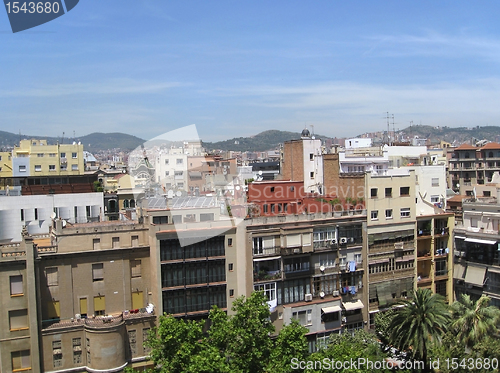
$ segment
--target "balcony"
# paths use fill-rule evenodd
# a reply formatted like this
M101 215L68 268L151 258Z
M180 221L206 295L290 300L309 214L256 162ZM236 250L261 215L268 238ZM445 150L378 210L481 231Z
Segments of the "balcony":
M261 282L274 280L281 279L281 271L279 270L275 270L271 271L267 270L259 270L258 272L254 272L254 274L253 278L254 282Z
M428 274L419 274L417 277L417 285L428 285L431 281L431 279L430 274L426 273Z
M304 251L302 251L302 247L300 246L301 247L286 248L282 247L280 251L282 255L287 255L300 254Z
M427 260L431 259L431 255L429 250L426 250L422 251L418 251L417 254L417 260Z
M449 235L449 227L435 227L434 231L434 235L439 235L444 236Z
M259 257L273 255L279 255L281 250L281 247L272 247L264 248L260 247L258 248L254 248L253 251L253 256L255 257Z

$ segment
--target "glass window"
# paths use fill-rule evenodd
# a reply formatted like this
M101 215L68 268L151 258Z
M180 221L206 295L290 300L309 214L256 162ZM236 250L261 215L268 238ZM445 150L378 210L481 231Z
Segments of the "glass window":
M92 269L93 281L99 281L103 280L104 271L103 267L103 263L94 263L96 264L92 264Z
M16 275L14 276L10 276L10 292L11 296L19 295L23 295L23 276L21 275Z

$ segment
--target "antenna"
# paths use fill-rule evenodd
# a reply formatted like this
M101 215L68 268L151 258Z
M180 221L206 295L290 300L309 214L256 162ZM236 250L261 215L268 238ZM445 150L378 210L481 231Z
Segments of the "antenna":
M387 126L387 144L390 145L390 137L389 133L390 127L389 118L390 120L389 112L386 112Z
M63 144L64 140L65 132L62 133L61 144Z
M392 118L393 132L393 144L394 146L394 141L396 137L395 131L395 127L394 114L392 114Z

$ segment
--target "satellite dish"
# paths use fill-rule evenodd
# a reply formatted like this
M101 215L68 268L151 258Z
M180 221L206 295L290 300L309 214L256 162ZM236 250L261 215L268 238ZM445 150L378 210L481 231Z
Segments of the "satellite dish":
M325 271L325 267L324 266L320 266L320 271L323 272Z
M239 185L235 187L236 190L240 190L241 188Z
M67 224L66 220L62 220L62 227L65 228Z
M173 190L168 190L167 195L168 198L173 198L174 194Z
M263 174L261 169L258 173L260 176Z
M321 292L320 292L319 296L320 294L320 298L324 298L325 297L325 293L323 291Z
M50 216L52 220L56 218L56 213L54 212L52 212L51 216Z
M182 194L181 191L178 191L175 193L177 197L181 197Z

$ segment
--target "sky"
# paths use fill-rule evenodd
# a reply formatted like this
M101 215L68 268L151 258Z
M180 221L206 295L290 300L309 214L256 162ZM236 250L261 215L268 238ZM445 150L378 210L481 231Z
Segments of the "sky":
M395 129L407 128L411 123L435 126L468 127L500 124L500 3L493 1L240 1L80 0L79 4L67 14L41 26L13 34L5 11L0 9L0 130L38 136L81 136L94 132L121 132L147 139L194 123L202 140L213 141L249 136L271 129L299 132L306 126L318 134L334 137L353 137L362 133L386 130L386 113L394 114Z

